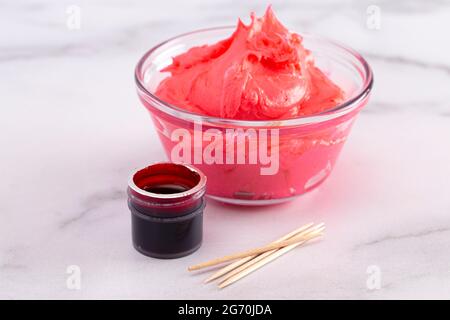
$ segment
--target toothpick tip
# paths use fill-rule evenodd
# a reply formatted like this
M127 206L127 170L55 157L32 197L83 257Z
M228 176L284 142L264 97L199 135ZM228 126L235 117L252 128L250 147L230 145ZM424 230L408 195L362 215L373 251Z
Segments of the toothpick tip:
M206 284L216 279L214 277L210 277L206 279L202 282L205 284Z

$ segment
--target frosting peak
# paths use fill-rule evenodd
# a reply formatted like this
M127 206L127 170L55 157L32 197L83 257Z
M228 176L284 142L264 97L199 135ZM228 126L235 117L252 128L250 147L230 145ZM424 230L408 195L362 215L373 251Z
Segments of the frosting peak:
M285 119L317 113L333 107L343 100L344 92L315 66L311 52L303 47L301 36L288 30L278 21L270 6L263 17L258 18L252 13L250 25L246 25L239 19L235 32L230 37L215 44L195 47L173 58L173 63L163 70L172 74L159 84L156 95L165 101L183 109L200 114L219 117L246 120L258 120Z

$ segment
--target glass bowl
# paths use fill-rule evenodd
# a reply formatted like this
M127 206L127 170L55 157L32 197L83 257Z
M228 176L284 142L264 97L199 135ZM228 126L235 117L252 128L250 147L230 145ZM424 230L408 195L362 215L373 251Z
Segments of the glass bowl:
M346 100L330 110L317 114L284 120L254 121L228 119L201 115L186 111L163 101L154 94L158 85L169 74L160 70L172 63L172 57L185 52L191 47L215 43L230 36L235 27L221 27L190 32L170 39L152 48L140 59L135 70L135 77L138 95L144 106L148 109L162 144L169 158L175 162L189 162L202 170L208 178L207 196L223 202L244 205L262 205L278 203L292 199L317 187L329 176L350 131L357 114L367 102L372 88L373 78L371 68L361 55L349 48L324 38L308 34L301 34L304 46L312 52L316 65L345 92ZM242 156L243 161L218 161L211 163L195 156L202 155L211 144L211 140L205 141L202 135L212 130L226 138L228 133L233 131L233 139L222 139L222 151L231 145L236 148L235 160L239 155L239 150L245 150ZM254 163L249 159L255 146L269 154L278 155L277 170L267 174L262 174L268 163ZM173 151L180 145L179 131L190 134L183 137L189 147L190 161L176 161ZM278 139L272 139L264 145L254 142L261 136L250 134L254 131L258 132L277 132ZM245 148L238 150L238 145Z

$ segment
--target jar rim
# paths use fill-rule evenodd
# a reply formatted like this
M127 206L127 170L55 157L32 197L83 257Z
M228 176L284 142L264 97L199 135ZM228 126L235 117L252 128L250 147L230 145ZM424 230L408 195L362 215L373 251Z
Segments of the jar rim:
M132 191L144 197L154 199L171 200L175 200L179 199L181 200L189 198L189 197L197 194L197 198L201 197L205 192L207 179L205 175L198 169L191 165L182 163L172 162L155 162L145 167L137 169L133 171L129 179L128 186ZM199 180L195 186L185 191L169 194L163 194L150 192L143 189L137 186L134 180L135 175L139 172L149 167L159 165L165 165L168 164L176 166L181 166L188 169L199 176Z
M319 123L333 119L346 114L357 108L361 102L365 100L371 92L373 85L373 72L367 61L356 51L340 43L321 36L305 33L300 34L303 37L309 37L323 41L336 47L357 59L364 71L362 75L364 83L358 93L346 100L331 109L315 114L280 120L242 120L225 118L203 115L185 110L174 105L164 101L148 90L142 80L143 68L145 63L152 53L161 47L171 42L191 35L223 30L234 30L235 26L226 26L224 27L218 27L201 29L181 34L160 43L153 47L144 54L138 62L135 69L135 81L138 88L147 97L152 101L152 105L161 111L174 117L195 122L206 123L229 126L230 125L244 127L285 127Z

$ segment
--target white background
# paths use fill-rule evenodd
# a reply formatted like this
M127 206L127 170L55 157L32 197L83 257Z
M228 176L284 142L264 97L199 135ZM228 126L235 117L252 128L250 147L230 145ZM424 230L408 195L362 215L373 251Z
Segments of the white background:
M204 244L199 251L188 257L175 260L155 260L138 254L131 247L130 220L125 191L129 174L134 169L165 158L149 116L136 97L133 76L135 63L147 49L171 36L199 28L234 24L240 15L247 23L250 10L262 14L267 3L263 1L29 1L3 0L0 7L0 298L129 298L178 299L263 298L287 299L318 298L450 298L450 43L447 38L450 27L450 1L272 1L276 14L290 29L300 33L306 31L330 37L352 46L366 57L374 70L375 86L370 104L361 112L332 175L320 188L288 204L261 208L240 208L209 202L205 214ZM324 241L292 252L224 290L201 283L207 274L187 274L187 265L268 242L309 221L326 221L328 228ZM68 265L81 267L81 290L69 290L66 286ZM75 4L81 9L81 29L68 30L66 9ZM367 268L372 265L381 269L381 289L372 291L367 286ZM374 30L367 27L367 7L377 5L381 10L381 29Z

